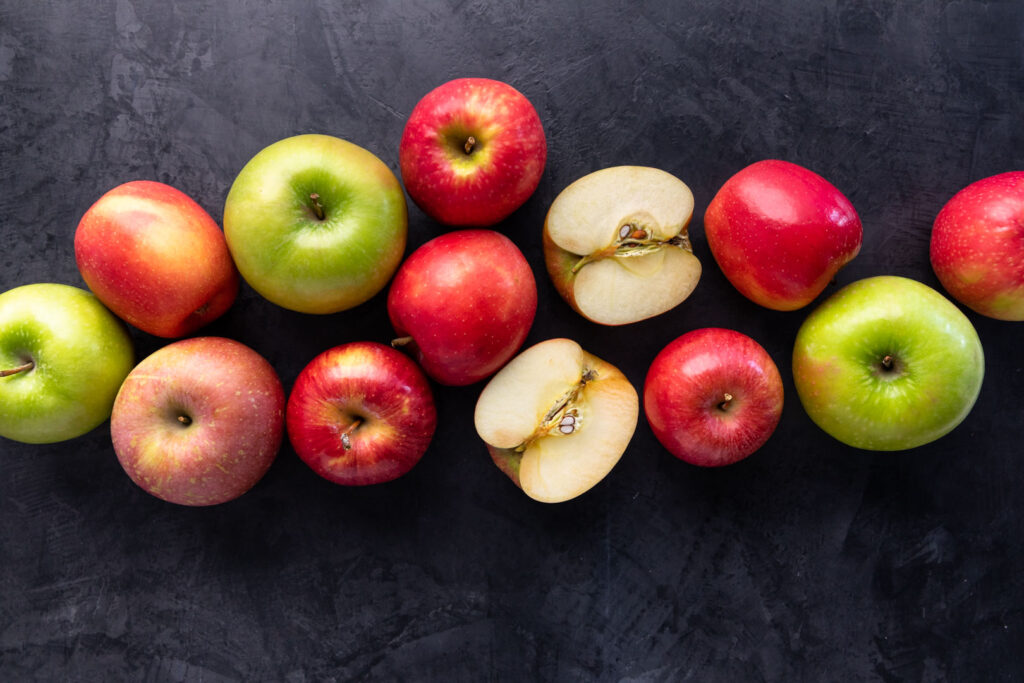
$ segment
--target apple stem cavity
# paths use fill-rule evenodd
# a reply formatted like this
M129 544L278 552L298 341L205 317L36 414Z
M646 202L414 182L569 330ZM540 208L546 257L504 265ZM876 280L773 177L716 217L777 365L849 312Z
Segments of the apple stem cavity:
M467 155L471 154L477 142L474 136L470 135L466 140L463 146L464 151Z
M724 412L729 409L734 398L731 394L727 392L723 394L723 400L717 405L718 409Z
M362 421L361 419L355 419L341 434L341 440L343 448L347 451L351 450L352 446L351 437L351 433L358 428Z
M177 421L186 427L192 424L191 418L187 415L182 414L176 417Z
M889 371L893 369L894 363L892 356L887 354L882 358L881 363L883 370Z
M28 361L22 365L8 369L0 370L0 378L6 377L29 371L33 369L35 365L33 361Z
M312 209L318 220L324 220L325 216L324 208L319 200L321 196L317 193L312 193L309 195L312 205Z

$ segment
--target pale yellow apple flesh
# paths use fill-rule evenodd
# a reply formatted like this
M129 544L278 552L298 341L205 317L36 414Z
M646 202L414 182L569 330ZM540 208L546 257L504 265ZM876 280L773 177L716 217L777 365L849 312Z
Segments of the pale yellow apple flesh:
M667 172L650 167L618 166L594 172L572 183L553 201L545 222L545 248L560 253L545 255L549 271L558 289L573 307L590 320L603 324L621 325L649 318L674 308L688 297L696 286L701 273L700 261L693 255L687 231L694 209L693 195L686 184Z
M494 461L529 497L542 502L561 502L580 495L601 481L621 458L636 428L639 410L638 394L626 377L614 366L584 351L576 342L566 339L551 339L531 347L515 358L493 377L478 398L474 419L477 432L486 443Z

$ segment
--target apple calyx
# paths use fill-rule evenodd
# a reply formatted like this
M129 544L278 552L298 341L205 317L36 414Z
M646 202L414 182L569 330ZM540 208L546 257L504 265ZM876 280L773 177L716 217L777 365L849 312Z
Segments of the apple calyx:
M317 219L323 221L325 218L324 206L320 203L320 195L314 192L309 195L313 212Z
M348 451L352 449L351 435L360 425L362 423L362 419L356 418L349 426L344 429L340 436L342 445L345 451Z
M661 240L650 237L653 232L633 222L627 222L622 224L617 231L615 240L606 247L590 254L582 256L572 268L570 273L575 274L586 265L592 262L611 257L618 258L625 258L641 256L655 252L666 247L675 247L693 253L692 246L685 232L676 235L667 240Z
M13 368L0 370L0 378L11 376L24 372L30 371L35 367L35 363L33 361L29 361L21 365Z
M563 436L571 434L578 430L582 425L582 421L579 409L576 405L584 386L598 377L596 370L587 368L583 373L579 381L562 396L545 415L535 431L520 444L508 450L518 453L524 452L533 442L542 437L549 436Z

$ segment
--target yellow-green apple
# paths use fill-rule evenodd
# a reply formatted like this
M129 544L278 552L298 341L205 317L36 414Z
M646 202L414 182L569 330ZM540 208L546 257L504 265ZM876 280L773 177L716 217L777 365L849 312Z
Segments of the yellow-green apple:
M909 449L928 443L950 432L968 415L980 391L984 372L983 350L978 335L968 318L951 302L929 286L904 277L881 276L855 281L828 298L805 320L797 334L793 357L793 374L798 395L808 415L821 428L841 442L862 449L886 451Z
M344 485L371 485L393 480L407 473L421 458L429 446L436 427L436 410L428 380L416 364L405 355L387 346L372 342L354 342L335 347L316 356L300 373L288 399L286 421L289 439L299 457L319 475L332 482Z
M604 479L625 451L635 430L639 412L637 392L622 372L607 362L588 353L572 340L558 338L541 342L525 350L498 372L484 388L476 405L474 417L475 426L496 465L531 498L543 502L562 502L581 495Z
M116 456L131 479L150 494L169 502L192 506L207 506L233 500L253 487L262 478L276 457L283 435L285 401L283 389L274 368L255 351L236 341L219 337L197 337L169 344L144 359L128 376L117 395L111 418L111 432Z
M537 306L536 282L526 259L510 239L492 230L472 229L447 233L427 242L410 255L396 274L388 295L387 306L391 322L399 336L392 345L407 345L428 375L441 384L457 386L472 384L493 374L515 354L524 342L534 319Z
M182 337L191 333L222 315L234 302L239 288L239 277L220 228L204 209L184 193L166 184L150 181L132 181L118 186L107 192L85 212L76 230L74 242L75 256L82 278L95 295L118 316L144 332L166 338Z
M779 160L763 160L748 166L727 180L712 200L705 213L704 228L709 247L726 278L745 296L759 305L775 310L788 311L804 307L819 295L842 267L856 256L861 247L862 226L854 207L838 189L818 174L796 164Z
M734 330L718 328L703 328L683 334L660 351L649 368L644 387L644 408L647 419L657 440L675 456L691 464L702 466L723 466L742 460L761 447L773 433L781 417L784 397L782 380L777 367L765 349L750 337Z
M94 295L80 288L54 283L39 283L17 287L0 294L0 436L27 443L52 443L77 437L93 429L108 418L118 390L133 366L133 347L127 329Z
M285 138L263 149L244 166L231 186L224 208L224 232L232 255L244 279L262 296L281 307L305 313L330 314L353 307L371 298L386 285L404 254L407 231L407 209L404 195L395 175L380 159L366 149L336 137L308 134Z
M410 196L425 213L443 224L458 226L491 226L504 219L523 204L535 190L541 178L546 159L546 139L539 116L527 98L509 84L486 78L459 78L437 87L421 99L410 114L400 142L400 165L403 182Z
M661 314L675 307L688 297L696 286L701 273L700 261L693 254L687 230L694 208L693 196L687 185L670 173L650 167L619 166L599 170L576 180L559 194L550 207L543 227L543 245L547 269L557 290L572 308L591 321L608 325L627 324Z
M981 314L1003 320L1024 321L1024 171L1012 171L982 179L967 186L949 200L936 217L931 235L930 256L932 266L943 286L953 298Z

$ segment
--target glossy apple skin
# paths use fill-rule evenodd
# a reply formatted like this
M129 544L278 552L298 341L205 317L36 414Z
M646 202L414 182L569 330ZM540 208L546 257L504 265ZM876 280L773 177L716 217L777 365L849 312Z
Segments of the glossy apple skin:
M384 288L402 259L407 237L407 208L404 193L395 175L378 157L362 147L332 136L311 134L286 138L264 148L245 165L232 184L223 209L226 241L244 280L263 297L283 308L309 314L331 314L365 302ZM317 217L311 198L316 193L324 218Z
M888 451L909 449L934 441L954 429L968 415L980 391L984 372L984 358L981 343L971 322L952 302L922 283L902 277L880 276L854 282L828 298L806 319L797 334L793 357L793 374L798 395L808 415L821 428L841 442L862 449ZM891 370L881 364L887 355L891 360Z
M132 368L134 356L131 339L123 323L101 304L94 295L80 288L54 283L39 283L18 287L0 294L0 373L33 364L30 368L0 378L0 436L27 443L53 443L77 437L92 430L108 418L119 387Z
M688 332L668 344L655 358L648 371L644 388L645 415L658 441L671 453L682 460L698 466L720 466L732 464L747 457L761 447L773 433L781 417L784 399L782 379L776 365L764 348L751 338L734 330L718 328L705 328Z
M403 353L375 342L355 342L335 347L316 356L299 375L288 399L286 421L290 441L299 457L319 475L332 482L350 486L371 485L393 480L407 473L425 454L436 428L437 416L429 381L417 365ZM345 447L342 436L347 430L349 448ZM348 432L357 419L360 423Z
M759 305L775 310L788 311L804 307L820 294L840 269L858 254L862 240L862 226L854 207L842 193L821 176L796 164L779 160L764 160L750 165L727 180L709 204L704 217L704 227L709 246L724 275L745 296Z
M128 376L117 395L111 418L111 434L117 458L131 479L150 494L169 502L191 506L208 506L233 500L252 488L266 473L276 456L283 437L285 400L283 389L274 368L256 352L239 342L219 337L198 337L171 343L148 356ZM188 425L178 420L181 416L187 417Z
M546 139L540 119L534 107L524 95L508 84L487 78L460 78L445 83L424 96L413 110L404 129L399 150L402 179L410 196L425 213L443 224L455 226L491 226L505 219L531 196L540 181L546 161ZM469 136L473 136L475 143L470 154L463 148Z
M409 256L396 275L388 295L387 307L392 324L400 337L411 337L415 357L428 375L441 384L456 386L472 384L497 372L521 347L533 322L537 306L537 292L535 278L525 258L510 239L492 230L459 230L442 235L426 243Z
M182 192L166 184L142 180L125 183L107 192L85 212L76 230L74 244L76 261L82 278L95 295L119 317L142 331L164 338L176 338L190 334L224 314L235 300L239 286L239 277L220 228L204 209Z
M981 314L1001 320L1024 321L1024 171L1013 171L989 177L970 184L951 198L936 217L931 235L930 256L932 266L943 286L953 298Z

